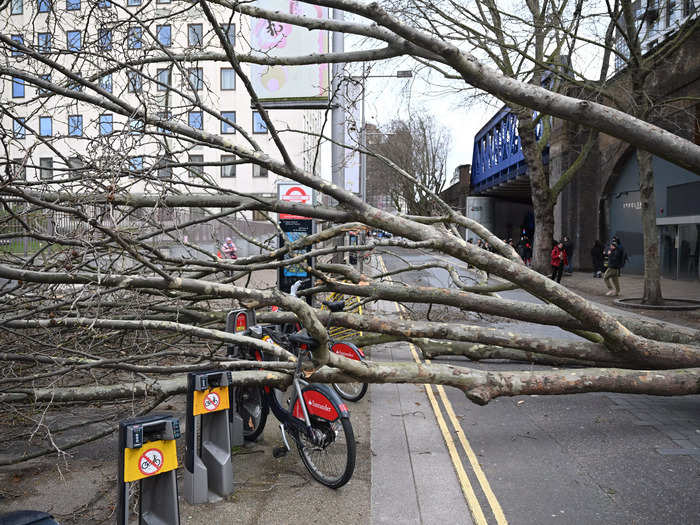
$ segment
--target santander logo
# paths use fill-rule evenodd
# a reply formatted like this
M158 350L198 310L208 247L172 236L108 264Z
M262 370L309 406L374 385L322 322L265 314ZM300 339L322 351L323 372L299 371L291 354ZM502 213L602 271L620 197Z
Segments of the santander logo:
M333 407L326 406L328 405L321 404L313 400L308 400L307 402L309 406L322 410L326 412L331 412L332 408Z

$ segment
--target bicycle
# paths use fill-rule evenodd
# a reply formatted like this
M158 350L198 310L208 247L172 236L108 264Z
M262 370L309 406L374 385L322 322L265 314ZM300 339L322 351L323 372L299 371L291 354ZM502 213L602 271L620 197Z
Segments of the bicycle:
M294 439L302 461L313 477L325 486L336 489L347 483L355 470L356 445L347 407L327 385L308 383L301 378L303 361L318 343L304 331L291 334L284 334L273 327L256 325L247 329L243 334L262 340L271 340L284 348L291 349L298 356L292 382L293 392L287 408L282 405L273 388L268 386L258 387L239 387L232 393L236 401L236 408L244 423L244 439L255 440L263 430L270 410L279 421L284 445L273 450L273 457L281 457L291 450L287 437L287 432ZM264 357L258 348L244 353L244 357L262 361Z

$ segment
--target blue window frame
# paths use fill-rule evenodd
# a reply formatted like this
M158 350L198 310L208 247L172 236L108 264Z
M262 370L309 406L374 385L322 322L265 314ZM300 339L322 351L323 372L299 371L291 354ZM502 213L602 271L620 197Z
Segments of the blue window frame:
M104 114L99 116L99 135L110 135L113 131L113 114Z
M112 79L112 75L111 73L101 77L99 80L99 85L101 88L109 93L112 93L113 89Z
M51 52L51 43L52 37L51 33L42 32L37 34L38 49L40 53L47 53Z
M11 40L16 43L24 45L24 41L23 36L18 34L13 34L15 35L11 35ZM22 56L23 52L15 48L13 48L11 52L12 57L13 56Z
M52 136L52 117L45 116L39 118L39 132L40 136Z
M138 172L143 170L144 162L143 156L134 156L129 158L128 164L128 168L130 172Z
M221 123L221 134L233 134L236 132L234 127L226 122L222 120ZM222 118L226 119L234 123L236 122L236 111L225 111L221 113Z
M79 92L83 90L83 85L78 81L72 81L72 80L68 82L68 87L70 90ZM79 73L77 76L81 76Z
M221 162L222 164L220 174L222 178L230 178L236 176L236 163L235 165L236 157L233 155L221 155Z
M142 40L143 32L143 28L139 26L133 26L128 28L127 33L127 47L130 49L141 49L143 44Z
M157 25L156 28L156 32L157 38L159 42L162 46L169 47L172 45L172 31L170 25Z
M83 135L83 115L68 115L68 135L70 136L79 137Z
M167 91L170 85L170 69L157 69L156 79L158 83L157 86L157 91Z
M77 30L70 30L72 31L67 31L66 36L67 50L72 51L79 51L81 48L81 31Z
M81 0L66 0L66 10L71 11L80 10L81 8Z
M51 74L49 73L47 74L41 74L40 77L43 80L47 82L51 82ZM50 89L38 88L38 94L42 95L50 93Z
M12 98L24 98L25 94L25 80L17 77L13 77L12 82Z
M268 129L266 124L261 115L259 111L253 111L252 115L253 117L253 134L264 134L268 133Z
M169 111L161 111L160 113L159 111L157 116L159 120L165 121L169 121L172 117L172 113ZM168 134L168 135L173 133L169 130L159 126L158 125L157 130L159 133Z
M188 122L189 126L195 129L203 129L203 111L192 111L188 113Z
M142 77L138 72L128 71L127 73L128 85L127 83L128 91L134 93L142 91Z
M98 32L98 42L100 47L104 50L112 50L112 29L100 28Z
M221 86L221 90L235 90L236 84L236 76L234 68L221 68L220 76Z
M38 0L37 7L38 5L38 12L42 13L47 12L49 12L51 7L51 1L49 0Z
M39 168L40 180L51 180L53 177L53 158L40 158L39 160L40 170Z
M10 14L13 15L19 14L23 14L23 0L11 0Z
M13 120L13 134L14 138L19 139L25 139L26 135L25 118L17 118Z
M235 46L235 24L222 24L220 27L227 41L231 46Z
M111 7L111 5L112 5L110 0L99 0L98 3L98 7L102 9L106 9Z
M199 24L188 24L188 47L198 47L202 46L203 40L203 26L200 22Z
M141 0L127 0L127 6L137 6L141 5Z
M190 68L188 71L189 80L191 89L198 91L203 89L203 68Z
M128 122L129 134L132 135L138 135L143 134L145 126L142 120L130 118Z

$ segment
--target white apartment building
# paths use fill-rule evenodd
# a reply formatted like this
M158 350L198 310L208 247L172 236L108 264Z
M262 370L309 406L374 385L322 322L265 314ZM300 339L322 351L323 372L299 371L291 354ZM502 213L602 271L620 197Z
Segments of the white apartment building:
M237 73L224 56L219 40L198 4L171 0L11 0L0 14L3 35L32 49L41 56L33 57L1 42L0 61L4 67L0 89L1 121L8 146L6 153L16 177L25 177L27 181L44 181L49 187L79 178L85 187L87 174L100 175L95 179L113 179L118 188L136 192L163 191L164 185L178 191L211 192L215 186L249 194L276 195L277 176L224 152L153 126L144 127L143 121L109 110L109 103L97 107L88 101L77 101L60 95L61 90L74 90L87 97L114 97L159 118L189 126L251 149L253 143L273 158L281 158L261 117L251 106L251 99ZM324 115L321 110L278 110L270 110L270 116L295 164L309 171L320 172L317 138ZM213 5L221 26L237 53L248 53L249 20ZM105 91L74 83L65 75L73 71ZM52 83L54 88L33 84L32 77ZM165 62L155 60L167 54L172 58ZM250 70L247 64L241 65L245 74Z

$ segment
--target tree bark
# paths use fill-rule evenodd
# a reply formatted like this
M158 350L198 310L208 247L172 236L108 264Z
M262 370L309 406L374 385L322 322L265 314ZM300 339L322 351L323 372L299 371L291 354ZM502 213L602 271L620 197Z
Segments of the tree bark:
M641 217L643 237L644 279L644 287L642 303L652 305L663 305L663 299L661 287L659 254L658 231L656 224L656 211L654 181L654 177L651 153L638 149L637 158L639 169L640 198L641 202Z

